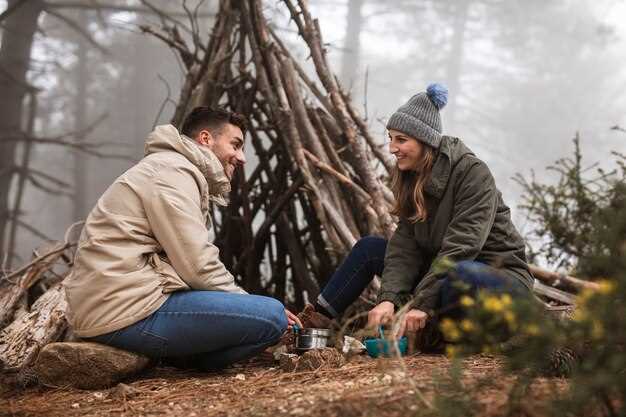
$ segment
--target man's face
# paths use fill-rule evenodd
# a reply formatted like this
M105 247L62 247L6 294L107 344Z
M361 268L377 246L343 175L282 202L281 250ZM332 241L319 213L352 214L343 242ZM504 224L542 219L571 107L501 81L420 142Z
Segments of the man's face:
M213 134L207 129L200 130L196 138L197 142L208 147L213 152L223 165L225 173L228 179L231 180L235 170L238 166L243 165L246 161L244 153L244 141L243 134L240 128L227 122L217 133Z

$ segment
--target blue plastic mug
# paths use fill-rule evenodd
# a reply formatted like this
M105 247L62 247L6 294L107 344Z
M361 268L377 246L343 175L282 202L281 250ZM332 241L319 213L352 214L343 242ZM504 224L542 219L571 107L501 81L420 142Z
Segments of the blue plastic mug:
M384 338L384 332L382 326L379 326L379 332L381 337L377 338L372 338L364 340L364 344L367 352L370 357L375 358L381 356L388 357L392 356L392 343L388 340ZM397 340L398 350L403 357L406 353L408 348L408 340L406 336L404 336Z

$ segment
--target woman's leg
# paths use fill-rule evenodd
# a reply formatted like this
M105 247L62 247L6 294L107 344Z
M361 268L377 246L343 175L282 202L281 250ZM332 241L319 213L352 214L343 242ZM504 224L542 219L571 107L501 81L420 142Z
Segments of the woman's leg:
M424 352L443 352L446 342L439 328L440 319L447 318L458 320L463 319L464 311L460 304L460 299L464 294L474 298L480 290L487 290L499 294L507 293L514 297L522 297L529 296L530 292L519 280L502 275L498 270L485 264L472 261L463 261L458 263L454 271L444 278L440 290L437 312L436 316L428 320L426 327L422 333L420 343L420 350Z
M453 273L444 279L440 290L439 315L454 318L459 318L463 315L463 311L459 303L461 296L468 295L473 297L477 295L479 291L484 290L500 294L508 293L513 297L526 297L530 295L529 289L518 280L503 274L496 269L480 262L468 261L463 261L458 263Z
M235 362L251 357L277 342L287 327L287 321L283 305L276 300L268 297L211 291L180 291L172 294L158 310L146 319L118 331L91 339L99 342L143 354L156 359L167 357L192 357L195 364L202 368L209 369L221 368Z
M384 259L387 241L379 237L368 236L361 239L356 243L346 258L332 276L317 299L317 303L328 313L334 317L340 316L350 304L355 301L372 280L375 275L381 276L384 268Z

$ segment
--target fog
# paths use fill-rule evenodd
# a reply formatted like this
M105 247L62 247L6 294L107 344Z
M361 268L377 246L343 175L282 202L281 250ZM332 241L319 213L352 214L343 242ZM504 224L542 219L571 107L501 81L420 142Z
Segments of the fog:
M579 131L585 162L611 168L611 151L626 152L626 134L611 128L626 125L626 2L605 0L501 1L368 1L322 0L310 2L312 14L319 19L331 64L383 147L386 141L385 119L409 98L432 82L446 83L450 91L448 106L442 111L444 134L460 137L490 167L519 228L525 234L531 226L517 207L522 189L511 178L517 173L527 176L534 170L538 177L551 181L545 166L573 152L572 138ZM109 155L98 157L76 152L67 147L38 143L31 151L30 167L56 179L26 183L19 220L23 223L17 230L16 261L23 262L45 237L60 239L68 226L86 215L109 184L143 155L143 141L154 125L170 121L181 89L182 76L180 59L162 42L138 27L145 23L157 28L162 24L156 15L122 10L126 6L140 7L143 3L130 1L100 1L120 9L56 8L53 13L41 12L30 56L28 82L38 88L34 133L43 138L83 130L100 120L81 140L104 145L96 151ZM278 2L265 3L277 31L298 54L304 66L312 68L307 52ZM202 3L201 35L206 38L216 7L215 0ZM174 9L178 2L152 1L161 8ZM16 199L18 178L12 179L10 198ZM176 19L185 22L184 10L178 5ZM15 155L16 165L25 151L22 145ZM0 11L6 10L7 1L0 1ZM3 20L2 41L7 39ZM68 22L54 15L67 15Z

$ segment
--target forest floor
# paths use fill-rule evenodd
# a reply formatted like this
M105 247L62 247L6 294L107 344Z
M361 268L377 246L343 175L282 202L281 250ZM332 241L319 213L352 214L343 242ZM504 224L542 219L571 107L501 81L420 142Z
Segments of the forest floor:
M205 373L185 371L164 367L155 367L133 379L108 390L86 391L72 389L48 388L39 386L17 390L0 390L0 416L120 416L143 415L176 416L373 416L429 416L428 407L420 398L422 394L428 403L433 402L435 392L446 390L445 376L452 362L443 355L422 355L406 357L403 363L395 359L371 359L365 356L352 357L342 368L300 372L284 372L275 363L258 359L218 373ZM484 416L505 415L511 411L505 405L513 380L501 374L502 361L494 356L473 356L464 361L464 374L460 382L477 394L477 408L470 414ZM545 415L544 402L567 385L566 379L538 379L524 395L522 414L532 416Z

